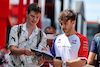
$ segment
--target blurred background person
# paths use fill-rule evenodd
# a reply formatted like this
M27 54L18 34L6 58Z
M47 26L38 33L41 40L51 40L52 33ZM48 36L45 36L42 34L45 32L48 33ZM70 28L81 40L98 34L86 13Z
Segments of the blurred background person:
M55 37L51 38L53 37L48 37L48 35L55 35L56 34L55 29L51 26L47 26L44 31L47 36L47 47L49 50L50 51L51 51L52 45L54 39L53 38ZM42 66L40 67L51 67L51 66L47 60L46 60ZM48 39L49 38L51 39Z
M48 45L51 52L51 50L53 41L56 35L56 33L55 29L51 26L47 26L44 31L46 35L50 35L55 36L50 38L50 36L48 40L47 38L47 47ZM48 36L47 37L48 39Z
M10 50L8 47L8 45L7 45L2 49L0 51L0 67L8 67L9 60L9 56Z
M90 50L87 63L90 65L94 65L96 67L100 67L100 33L99 33L95 34L95 35L92 41Z

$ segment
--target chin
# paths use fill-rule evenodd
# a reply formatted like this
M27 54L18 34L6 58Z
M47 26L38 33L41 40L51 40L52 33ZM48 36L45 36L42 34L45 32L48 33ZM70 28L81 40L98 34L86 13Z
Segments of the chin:
M68 32L64 31L62 32L66 33Z

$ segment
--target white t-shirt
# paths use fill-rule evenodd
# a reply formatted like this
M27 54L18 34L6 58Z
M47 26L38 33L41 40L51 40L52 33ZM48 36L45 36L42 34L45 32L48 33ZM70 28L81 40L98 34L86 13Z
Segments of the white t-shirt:
M56 37L54 41L53 47L51 51L52 54L56 57L62 57L60 59L63 61L67 61L74 60L79 58L80 59L86 59L87 61L88 55L88 42L86 37L78 33L73 35L72 35L68 37L66 36L64 35L66 34L62 34Z

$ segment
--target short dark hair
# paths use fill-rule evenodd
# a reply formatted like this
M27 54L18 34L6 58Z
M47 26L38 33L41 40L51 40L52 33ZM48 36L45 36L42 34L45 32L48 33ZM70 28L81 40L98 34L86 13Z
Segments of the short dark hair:
M47 26L44 31L45 33L46 29L53 29L54 33L56 33L55 29L51 26Z
M33 3L29 5L27 9L28 15L30 12L31 11L35 11L37 13L41 13L41 9L38 5L37 3Z
M59 14L58 20L61 21L68 21L70 19L72 21L76 19L76 13L74 13L74 11L70 9L67 9L63 11Z

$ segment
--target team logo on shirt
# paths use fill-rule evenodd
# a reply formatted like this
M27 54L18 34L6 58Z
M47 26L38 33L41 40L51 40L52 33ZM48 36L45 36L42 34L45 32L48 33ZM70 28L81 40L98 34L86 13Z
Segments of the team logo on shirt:
M61 41L61 39L59 39L58 42L59 44Z
M58 48L63 48L64 47L69 48L73 48L71 46L67 46L63 45L64 46L60 45L62 46L58 46Z
M72 42L72 44L76 44L76 41L78 40L72 40L71 44Z

